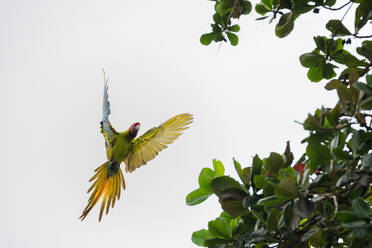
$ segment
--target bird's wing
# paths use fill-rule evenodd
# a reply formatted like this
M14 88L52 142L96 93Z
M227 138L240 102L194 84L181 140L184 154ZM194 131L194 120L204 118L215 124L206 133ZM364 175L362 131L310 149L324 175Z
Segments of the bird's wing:
M182 134L182 131L188 128L187 125L191 124L193 119L192 115L186 113L178 115L170 119L159 126L150 129L144 134L131 142L131 146L130 151L128 155L125 160L126 168L126 172L131 172L143 165L154 158L159 152L166 148L168 144L172 143L176 138Z
M118 134L117 132L112 126L109 120L109 116L111 112L110 107L110 103L108 99L108 87L107 82L108 84L108 78L107 80L104 73L104 84L103 105L103 114L101 124L101 132L103 135L105 139L105 143L107 151L108 155L109 154L111 150L115 140Z

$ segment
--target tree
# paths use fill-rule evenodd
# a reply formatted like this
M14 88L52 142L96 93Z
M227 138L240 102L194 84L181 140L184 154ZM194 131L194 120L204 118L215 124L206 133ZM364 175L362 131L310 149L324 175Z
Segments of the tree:
M308 143L305 151L295 164L288 141L283 153L272 152L269 157L261 159L258 155L254 156L252 165L244 168L234 158L233 161L239 180L224 175L224 166L219 160L213 160L213 168L203 168L198 179L200 187L186 196L186 203L190 205L200 204L213 194L217 196L223 210L220 216L208 223L208 229L202 229L192 234L192 241L199 246L214 247L372 247L372 126L372 74L368 75L372 65L372 35L362 33L362 29L371 24L372 16L372 0L351 0L347 2L332 0L262 0L255 5L255 11L261 16L257 20L270 18L270 22L280 17L276 24L275 35L282 38L290 34L298 17L311 11L317 14L323 9L345 13L340 20L329 20L325 26L330 32L330 37L318 36L314 37L315 46L314 50L301 55L299 59L301 64L308 69L307 77L314 83L326 79L325 90L336 90L339 99L333 108L323 107L317 109L301 124L309 134L302 142ZM232 19L236 19L251 12L252 4L246 0L213 0L215 12L213 16L212 32L201 35L200 42L208 46L212 41L221 42L229 40L232 46L238 45L239 24L232 24ZM356 7L353 32L342 23L352 6ZM353 54L345 49L351 42L350 38L363 39L362 45Z

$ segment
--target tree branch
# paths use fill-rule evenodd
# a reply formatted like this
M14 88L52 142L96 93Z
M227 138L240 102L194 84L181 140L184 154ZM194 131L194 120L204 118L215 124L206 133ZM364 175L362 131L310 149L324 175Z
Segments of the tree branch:
M227 29L230 22L231 22L231 18L233 13L235 10L237 6L240 1L241 0L235 0L234 4L227 18L227 21L225 26L222 31L223 32L227 30L225 29Z
M353 2L351 1L349 1L349 2L343 5L338 8L332 8L325 5L320 5L324 8L330 10L335 11L339 10L343 8Z
M359 36L355 34L353 36L356 38L366 39L367 38L372 38L372 35L360 36Z

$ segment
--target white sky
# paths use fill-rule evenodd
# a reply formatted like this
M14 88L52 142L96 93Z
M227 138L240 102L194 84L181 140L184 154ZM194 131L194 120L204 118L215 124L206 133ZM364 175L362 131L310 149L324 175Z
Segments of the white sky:
M283 40L274 37L274 25L255 21L256 14L241 18L240 44L236 48L224 43L218 52L218 44L207 47L200 45L199 38L202 33L209 32L212 15L212 3L204 0L182 1L167 0L157 1L93 1L9 0L2 2L0 13L0 85L2 113L2 178L0 182L3 196L0 207L0 247L8 247L150 247L194 247L191 241L192 232L207 226L207 222L217 216L221 210L215 196L199 206L191 207L185 205L185 196L197 187L197 177L203 167L212 165L212 158L222 159L228 174L236 176L232 162L232 156L246 166L255 154L265 157L272 151L283 152L286 140L290 140L297 159L305 147L299 144L306 134L294 120L303 121L308 113L321 105L332 106L336 103L336 96L323 90L324 83L312 84L306 78L306 69L300 66L298 56L315 48L312 38L325 23L328 11L322 10L320 15L310 14L297 20L293 34ZM97 208L82 222L78 219L89 197L86 193L94 169L105 161L104 141L99 132L103 88L102 67L110 77L111 122L117 130L122 131L135 121L141 121L140 134L177 114L186 112L193 113L195 120L190 129L153 161L131 174L124 174L127 188L108 216L99 224ZM322 27L322 34L329 34ZM335 16L340 18L343 12Z

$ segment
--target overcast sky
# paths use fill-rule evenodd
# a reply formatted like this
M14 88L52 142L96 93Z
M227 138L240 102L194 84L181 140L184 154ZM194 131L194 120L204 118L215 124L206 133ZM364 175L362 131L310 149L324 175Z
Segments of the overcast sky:
M253 21L257 14L241 17L240 45L234 48L227 44L205 47L198 42L202 32L209 32L212 18L213 3L205 0L179 1L172 0L152 1L96 1L4 0L0 9L0 84L2 108L1 131L2 143L0 225L0 246L9 248L78 247L195 247L190 240L192 232L206 227L208 221L218 216L221 210L216 198L212 197L199 206L190 207L185 204L185 196L197 187L197 177L203 167L212 165L213 157L222 160L229 175L236 176L232 162L233 156L246 167L256 153L265 158L271 151L284 152L286 140L290 140L297 159L306 147L299 142L307 135L294 120L303 121L306 115L322 105L332 107L336 102L335 94L324 91L324 82L316 84L308 82L305 68L301 67L298 57L314 48L312 36L316 35L330 13L322 9L319 15L309 14L296 21L294 32L284 40L274 37L274 26L265 21ZM94 169L106 160L104 142L99 130L103 88L102 67L109 75L109 92L112 113L111 122L118 131L123 131L136 121L141 122L140 134L178 114L186 112L194 114L194 123L178 140L147 165L130 174L124 174L127 187L120 200L102 222L98 223L98 208L94 209L83 222L78 219L90 196L86 192ZM343 11L334 17L341 18ZM321 33L327 35L323 27Z

